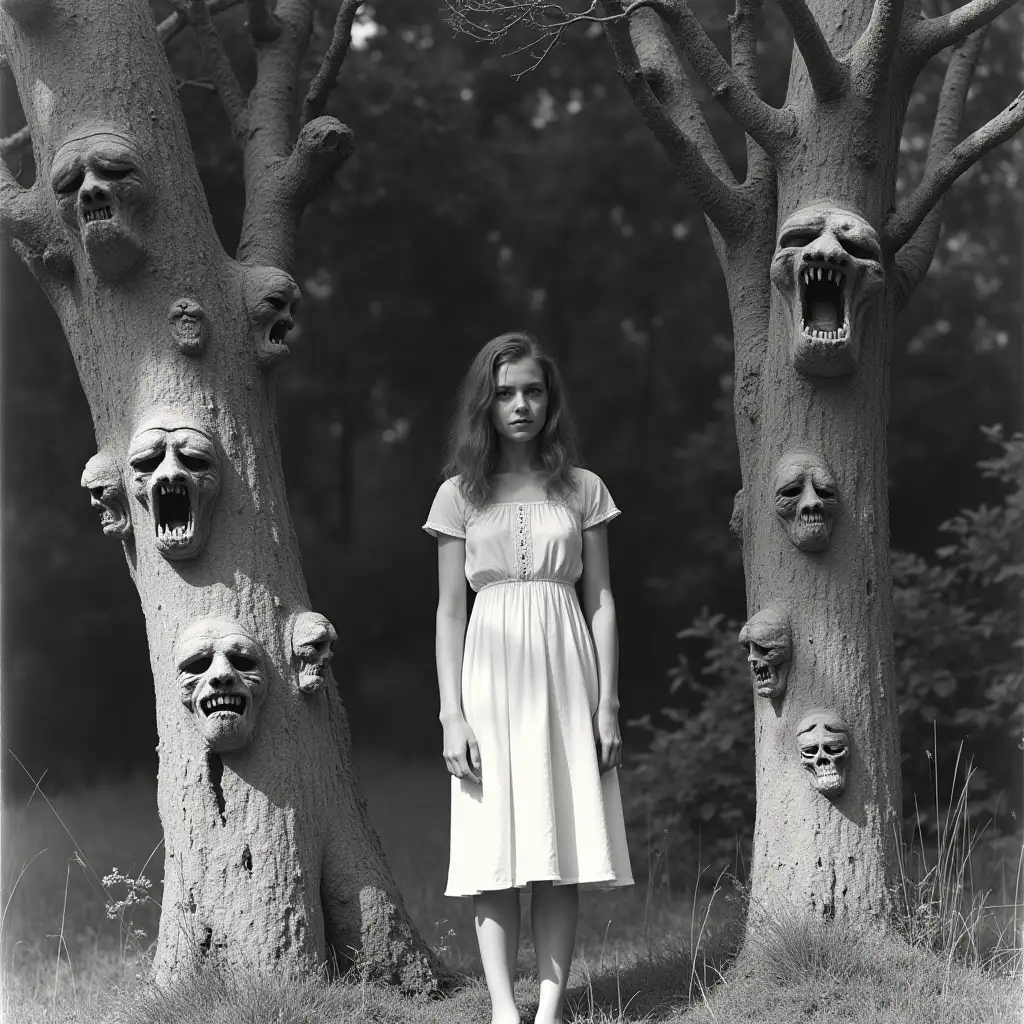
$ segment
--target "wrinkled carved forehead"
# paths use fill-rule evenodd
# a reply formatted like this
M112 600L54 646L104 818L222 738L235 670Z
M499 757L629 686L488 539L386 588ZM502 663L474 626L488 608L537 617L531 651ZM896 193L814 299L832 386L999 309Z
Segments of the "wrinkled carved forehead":
M64 164L87 154L117 161L126 161L137 166L141 161L141 155L135 140L115 130L107 129L76 133L68 137L57 150L54 157L54 164Z
M803 718L798 725L796 732L798 739L806 733L810 733L817 730L822 730L834 734L838 737L845 737L848 731L846 723L836 712L825 709L814 709Z
M150 415L138 425L134 433L132 447L136 447L136 441L153 432L165 434L176 434L187 431L190 436L203 438L209 446L213 444L212 431L181 410L169 409L160 409ZM154 437L150 442L161 439Z
M337 638L334 628L326 617L317 613L309 612L298 616L295 623L293 634L293 641L295 645L302 645L319 644L328 639L333 643Z
M257 267L246 270L244 288L247 303L253 305L266 295L276 295L284 298L288 301L293 301L300 296L300 290L296 282L287 272L271 267Z
M780 459L776 467L775 482L776 490L789 484L798 481L808 474L817 482L828 484L834 484L834 477L831 471L821 458L813 452L803 451L792 451L784 454Z
M774 648L785 647L789 645L789 626L787 620L776 609L769 607L761 610L746 623L740 633L739 638L740 642L745 644L752 642L761 647L769 647Z
M257 640L236 623L209 619L194 623L183 632L176 647L176 652L179 662L198 654L219 651L243 653L258 660L263 654Z
M120 482L120 473L116 461L110 453L104 451L97 453L88 460L82 474L81 483L83 487L91 489L110 485Z
M869 221L853 208L832 200L818 199L798 209L787 218L780 227L779 234L780 241L786 233L795 229L812 230L819 231L826 227L843 232L866 234L877 238L877 233Z

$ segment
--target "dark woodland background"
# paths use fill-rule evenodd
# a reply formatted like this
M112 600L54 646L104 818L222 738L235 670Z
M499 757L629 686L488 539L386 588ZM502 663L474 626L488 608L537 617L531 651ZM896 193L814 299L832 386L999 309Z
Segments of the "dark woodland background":
M684 667L735 641L726 620L745 618L740 549L726 529L739 476L731 407L731 337L724 283L705 224L631 105L599 33L577 32L537 70L516 81L524 60L452 35L436 2L389 0L371 9L379 30L351 53L329 109L354 129L358 148L333 189L311 209L304 223L296 276L304 295L290 359L277 376L284 464L313 607L329 615L341 634L333 669L349 708L355 740L404 757L440 754L433 653L436 547L420 529L436 486L455 388L475 349L494 334L520 326L535 331L562 363L589 466L602 475L625 514L610 530L613 581L620 623L622 722L672 706L698 725L708 750L692 755L722 783L716 757L750 772L749 685ZM889 453L892 545L911 555L910 626L903 622L900 671L918 697L902 705L907 798L930 789L932 722L953 754L962 739L983 770L982 789L992 808L1019 805L1017 725L1006 713L1018 703L1021 656L1011 580L965 570L953 584L924 570L942 564L939 547L1009 544L1006 517L1021 507L1011 479L986 478L976 464L1002 452L979 428L1002 423L1006 438L1021 427L1022 142L1018 137L963 177L947 202L943 239L932 269L899 323L893 356ZM3 766L7 794L32 785L8 753L58 787L156 769L153 697L144 623L119 544L104 537L78 478L95 448L90 416L57 321L29 274L6 246L2 252ZM233 251L242 213L241 162L219 103L205 84L192 36L185 31L168 48L202 176L224 245ZM1020 89L1021 18L1010 13L990 32L969 104L968 131L987 119ZM927 70L904 139L905 186L919 177L943 69ZM760 64L769 102L781 103L788 73L788 30L769 4ZM239 8L220 19L243 83L254 71ZM742 168L743 140L712 102L705 107L731 162ZM957 539L938 527L960 511L987 505L991 515ZM727 49L726 3L693 4L716 40ZM741 718L719 737L715 696L726 680ZM9 72L3 72L2 134L22 124ZM716 804L711 783L693 811L707 821L728 809ZM319 47L326 45L335 5L323 4ZM625 740L634 755L653 737L633 728ZM32 180L31 153L25 153L20 177ZM698 629L676 637L697 616Z

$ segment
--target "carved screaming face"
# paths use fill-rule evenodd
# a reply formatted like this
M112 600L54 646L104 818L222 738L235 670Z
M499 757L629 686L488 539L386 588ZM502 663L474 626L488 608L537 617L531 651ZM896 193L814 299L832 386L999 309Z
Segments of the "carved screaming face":
M114 457L108 451L100 451L90 458L86 465L81 478L81 486L89 491L91 505L99 513L102 530L106 536L124 537L131 534L132 528L120 470Z
M797 726L796 735L802 766L811 773L813 786L817 791L830 798L840 796L846 785L850 749L849 730L844 720L834 711L818 708L808 713Z
M192 624L180 638L175 653L181 701L193 716L198 729L212 751L219 753L239 750L251 742L256 728L259 712L266 695L267 685L262 647L252 635L236 623L205 618Z
M196 299L182 298L174 301L167 312L172 337L179 350L184 354L192 356L199 356L205 348L207 332L205 312Z
M270 369L288 355L290 351L284 341L286 335L293 328L300 297L298 285L290 275L274 268L257 267L247 270L245 281L245 301L258 362L265 368Z
M783 223L771 267L771 279L789 305L792 319L790 354L795 369L804 375L831 377L853 373L857 366L865 316L885 283L881 248L876 230L861 216L822 199L795 212Z
M783 613L770 606L761 610L746 623L739 634L739 642L747 648L751 679L758 696L773 699L781 697L786 690L792 649L790 625Z
M334 646L337 640L337 633L328 619L321 614L306 611L299 614L296 618L293 630L293 653L298 662L298 688L305 693L313 693L322 689L326 681L327 669L333 654Z
M782 521L791 542L800 550L806 552L818 552L828 547L835 518L839 505L838 489L834 476L828 466L817 456L812 453L798 451L784 454L778 463L774 483L776 512Z
M83 243L91 265L100 276L116 277L134 266L146 252L142 231L151 196L150 188L143 173L141 156L133 140L113 130L100 130L70 138L58 150L51 165L50 178L61 217L72 231Z
M212 437L196 425L188 423L183 415L167 410L143 424L132 439L128 453L131 493L152 518L156 548L166 558L173 560L192 558L199 554L207 540L213 508L220 490L219 457Z

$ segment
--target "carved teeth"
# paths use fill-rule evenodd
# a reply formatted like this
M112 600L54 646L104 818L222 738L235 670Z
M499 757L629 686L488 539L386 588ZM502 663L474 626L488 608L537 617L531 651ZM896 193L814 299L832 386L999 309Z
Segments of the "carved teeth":
M204 714L208 715L218 711L222 711L237 714L241 714L244 709L245 698L240 695L214 695L201 699L200 708Z
M96 220L103 220L112 219L112 208L109 206L105 206L83 212L83 221L88 224Z

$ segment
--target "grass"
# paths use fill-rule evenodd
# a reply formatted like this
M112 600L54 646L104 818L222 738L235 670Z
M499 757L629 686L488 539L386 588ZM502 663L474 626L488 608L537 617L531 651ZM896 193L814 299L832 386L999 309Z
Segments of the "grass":
M124 876L159 876L163 861L153 780L140 778L46 798L40 793L3 811L2 1018L10 1024L179 1024L341 1024L366 1021L453 1024L489 1021L489 1001L479 972L470 901L446 899L442 894L447 866L447 779L437 766L357 756L371 815L410 913L422 934L467 981L447 999L412 1001L366 985L201 974L159 991L147 981L145 952L157 931L158 907L148 898L123 904L120 920L107 920L105 907L128 892L102 883L115 864ZM929 850L921 837L905 858L899 891L903 937L856 932L794 915L759 920L739 958L735 957L743 922L742 904L716 887L695 899L679 892L680 875L654 886L584 894L566 1018L576 1024L659 1022L791 1024L921 1024L994 1024L1020 1020L1020 861L999 877L998 863L982 874L983 852L967 827L966 797L953 801L936 849ZM538 998L527 928L515 992L526 1021Z

